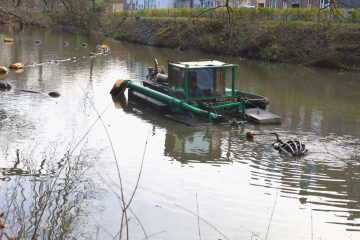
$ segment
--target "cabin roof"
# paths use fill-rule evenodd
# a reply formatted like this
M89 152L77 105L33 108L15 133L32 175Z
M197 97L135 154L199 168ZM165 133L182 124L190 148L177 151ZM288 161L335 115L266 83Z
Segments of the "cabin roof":
M233 64L228 64L220 61L214 60L200 60L198 61L180 62L169 62L169 64L182 68L196 68L213 67L217 67L236 66Z

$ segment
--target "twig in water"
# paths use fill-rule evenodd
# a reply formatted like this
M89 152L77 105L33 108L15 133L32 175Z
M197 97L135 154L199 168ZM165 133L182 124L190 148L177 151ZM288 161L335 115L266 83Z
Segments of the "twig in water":
M279 190L279 186L278 186L275 199L272 211L269 222L265 238L265 240L267 240L268 235L270 228L271 223L275 208L277 201L278 194Z
M131 196L125 209L126 210L128 208L132 201L136 192L136 190L137 190L141 175L143 167L144 160L147 146L150 133L150 131L149 129L145 144L142 157L140 168L138 175L137 181L135 187Z
M121 176L120 169L115 151L110 135L102 118L94 104L88 96L85 91L82 87L78 81L77 82L80 88L83 92L90 103L93 107L101 122L105 131L110 144L113 155L117 170L119 180L120 188L121 199L122 207L122 216L120 226L120 232L119 239L121 240L122 238L122 231L123 227L124 215L126 215L126 205L124 196L122 180ZM127 225L127 220L126 222L126 227Z
M147 235L144 227L143 226L143 225L138 217L135 213L130 207L129 209L130 211L133 215L139 224L145 236L144 240L145 239L148 240L148 236Z
M125 204L123 196L122 185L120 174L120 171L118 165L117 160L112 142L110 136L104 123L101 117L105 112L111 104L110 102L109 104L101 114L97 111L97 109L93 103L88 97L84 90L79 83L78 83L81 89L85 94L85 96L90 102L98 116L98 117L83 136L68 154L66 163L70 161L70 157L80 144L83 141L97 121L100 119L103 126L107 135L115 160L118 172L122 196L123 207L125 207ZM42 218L46 208L50 199L51 194L50 194L53 190L58 179L66 164L64 164L59 170L59 171L50 187L50 191L47 195L47 196L44 201L44 204L39 215L39 219L38 222L36 222L35 226L34 231L31 238L32 240L36 239L36 233L39 227Z
M185 208L177 204L174 205L186 211L195 216L199 217L200 220L207 224L211 227L226 239L229 240L231 239L228 237L214 226L211 223L204 219L199 216L196 216L198 215L192 212L192 211Z
M143 167L143 165L145 157L146 150L150 133L150 129L148 132L148 134L145 143L145 144L142 157L140 168L138 175L137 181L134 188L133 192L128 202L122 211L126 218L125 219L127 220L127 217L126 217L127 213L128 212L126 212L132 202L132 201L134 197L139 184L140 179ZM128 232L128 225L126 221L127 233L127 239L129 239ZM120 230L120 235L119 239L121 240L121 232Z
M201 240L201 236L200 225L199 210L198 205L198 201L197 192L196 195L196 199L197 213L197 217L198 227L199 239Z
M149 238L153 237L162 233L165 233L167 231L165 230L163 231L158 232L148 235L148 239ZM146 238L142 239L143 240Z
M148 239L148 237L146 233L145 229L142 224L140 220L133 210L129 207L128 208L138 222L145 236L144 240L145 239ZM98 175L106 186L116 195L119 200L121 198L117 192L113 189L113 187L108 184L105 180L99 173L98 171L97 173ZM115 235L117 236L110 236L114 239L116 239L116 238L119 233L119 232Z
M310 202L310 206L311 220L311 240L313 240L313 219L312 210L312 206Z
M63 164L59 170L59 171L50 187L49 192L45 194L48 196L44 201L41 211L39 215L39 219L38 222L36 222L33 234L31 238L32 240L36 239L36 233L38 229L42 218L46 208L50 199L51 193L53 190L58 179L59 179L60 175L65 167L67 165L65 164ZM95 124L100 118L101 121L101 115L98 114L98 117L94 122L83 136L72 149L72 150L68 152L64 159L67 159L66 162L67 163L69 162L71 158L70 159L71 156L80 144L83 141ZM101 114L105 114L104 113L110 105L110 103L106 108Z
M4 216L4 220L2 224L5 225L8 217L9 215L10 209L12 205L15 198L16 198L15 195L16 191L17 193L17 189L16 186L12 193L11 198L11 200L6 211L6 213L4 213L5 217ZM0 240L1 240L3 235L5 234L4 229L5 228L1 228L0 231L1 229L0 236ZM17 179L17 186L20 182L20 178L19 177L15 178Z
M94 221L98 224L97 230L97 234L98 236L99 229L103 229L111 238L113 238L115 237L111 235L111 233L98 222L93 214L91 214Z

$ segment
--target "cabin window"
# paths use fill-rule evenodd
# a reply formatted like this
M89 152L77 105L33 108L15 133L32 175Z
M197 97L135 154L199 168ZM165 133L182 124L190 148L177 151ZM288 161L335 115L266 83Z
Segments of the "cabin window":
M194 98L208 98L221 97L225 95L225 70L222 68L207 68L203 69L190 70L188 73L188 97L193 99ZM196 79L196 88L193 84L194 79Z
M213 95L214 91L213 87L214 85L214 72L210 69L195 69L197 70L192 70L188 72L188 89L189 97L192 98L199 98L210 97ZM193 82L196 81L196 83Z
M169 81L170 95L176 97L180 99L185 99L185 87L184 72L179 68L175 67L171 67L170 69L169 67Z

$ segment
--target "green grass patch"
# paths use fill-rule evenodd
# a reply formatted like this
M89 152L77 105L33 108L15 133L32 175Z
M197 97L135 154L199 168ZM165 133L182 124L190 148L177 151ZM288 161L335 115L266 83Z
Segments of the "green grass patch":
M271 20L275 21L279 20L290 21L323 21L342 22L346 21L360 23L360 11L356 9L351 10L337 9L339 14L334 14L328 10L324 9L325 10L302 8L290 8L286 9L266 8L233 8L229 11L224 7L211 10L207 9L199 8L194 9L186 8L160 9L145 9L137 11L131 11L121 12L120 15L127 17L142 17L165 18L181 17L186 18L198 17L216 19L226 19L230 16L232 20Z

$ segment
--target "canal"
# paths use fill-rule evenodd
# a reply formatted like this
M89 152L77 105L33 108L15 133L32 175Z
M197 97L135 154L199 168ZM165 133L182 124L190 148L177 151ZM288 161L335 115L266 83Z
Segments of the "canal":
M4 213L0 220L4 227L0 232L0 239L7 239L5 235L19 239L31 239L34 234L39 239L119 239L120 228L124 239L320 239L360 239L360 74L356 72L301 67L296 65L257 62L191 51L178 51L114 41L105 42L111 47L111 54L91 56L90 52L96 52L96 41L84 36L28 27L16 33L9 26L0 26L0 65L7 66L15 62L23 62L26 67L23 72L11 72L0 79L13 85L10 90L0 90L0 214ZM248 123L239 128L228 125L189 127L168 120L150 110L135 104L120 105L113 102L109 92L116 79L131 79L138 81L145 79L148 67L152 65L155 57L162 66L168 60L185 61L203 59L213 59L238 64L238 88L266 96L270 99L269 110L281 116L283 124L261 126ZM247 131L277 132L283 140L297 138L305 143L309 153L302 158L288 158L280 156L270 145L275 139L270 136L256 136L253 142L246 141L244 136ZM13 37L14 44L2 43L3 37ZM49 97L48 92L58 91L62 96L56 98ZM125 204L127 221L121 221Z

